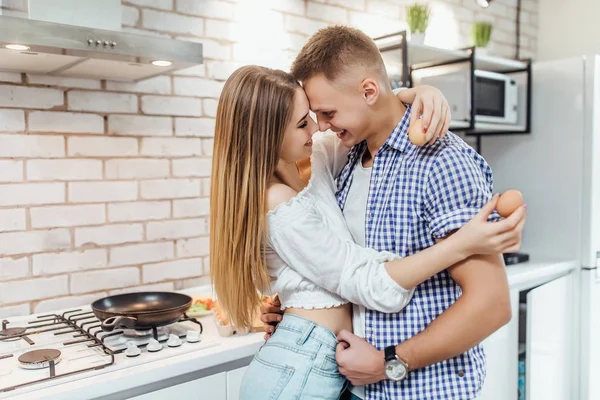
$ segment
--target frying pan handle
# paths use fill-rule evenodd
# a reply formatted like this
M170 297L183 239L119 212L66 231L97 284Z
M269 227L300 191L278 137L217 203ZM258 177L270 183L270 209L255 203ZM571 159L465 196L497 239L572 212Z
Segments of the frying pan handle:
M106 319L101 323L101 327L103 331L107 331L108 332L112 331L119 325L122 320L129 320L134 322L138 319L134 317L124 316L114 316Z

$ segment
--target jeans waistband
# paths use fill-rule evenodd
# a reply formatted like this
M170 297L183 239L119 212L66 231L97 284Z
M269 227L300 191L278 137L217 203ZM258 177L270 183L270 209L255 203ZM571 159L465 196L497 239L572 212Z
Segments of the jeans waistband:
M330 347L334 350L339 342L338 341L335 334L328 329L300 316L285 313L282 320L277 326L277 329L283 328L283 329L295 332L299 334L298 344L304 343L309 337L322 343Z

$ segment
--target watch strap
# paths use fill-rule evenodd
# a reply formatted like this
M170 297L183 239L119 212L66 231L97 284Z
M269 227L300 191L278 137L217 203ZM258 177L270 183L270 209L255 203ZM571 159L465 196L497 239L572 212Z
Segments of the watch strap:
M396 350L394 345L390 345L392 346L387 346L384 350L385 360L386 362L389 361L396 359L397 359Z

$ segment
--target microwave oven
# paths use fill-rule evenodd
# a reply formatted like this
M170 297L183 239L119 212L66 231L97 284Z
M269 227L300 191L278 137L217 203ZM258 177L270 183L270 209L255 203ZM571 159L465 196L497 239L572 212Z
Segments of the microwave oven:
M516 124L518 120L518 83L508 75L499 73L480 70L474 70L475 83L473 92L475 97L475 121L480 122L504 124ZM460 121L470 121L471 96L470 87L470 70L454 71L449 73L422 77L420 83L433 86L440 89L449 102L453 120Z

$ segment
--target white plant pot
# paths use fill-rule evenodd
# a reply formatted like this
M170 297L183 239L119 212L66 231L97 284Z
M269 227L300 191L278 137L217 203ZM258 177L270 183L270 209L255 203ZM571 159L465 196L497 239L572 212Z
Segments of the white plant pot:
M411 33L410 36L410 42L416 44L424 44L425 38L425 33Z

